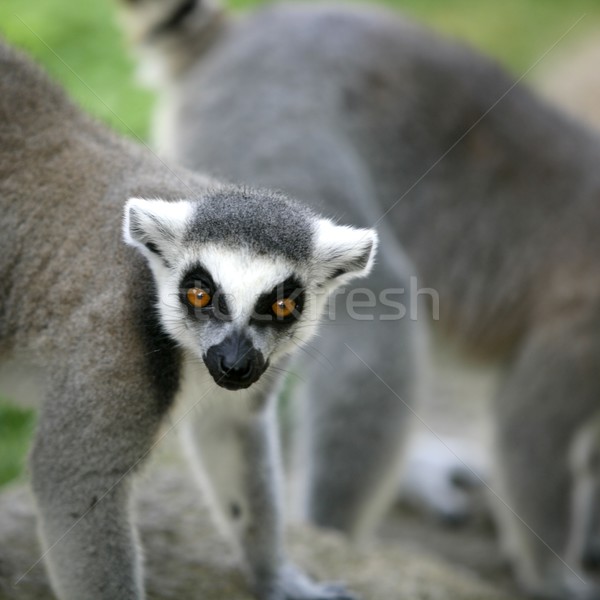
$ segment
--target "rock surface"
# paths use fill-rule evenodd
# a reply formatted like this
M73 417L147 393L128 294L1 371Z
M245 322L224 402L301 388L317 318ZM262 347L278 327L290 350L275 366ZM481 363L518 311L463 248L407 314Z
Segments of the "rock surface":
M187 599L218 600L252 600L252 596L232 554L213 527L198 493L181 466L163 463L146 473L138 486L137 512L146 559L148 600ZM341 537L300 527L289 533L292 557L318 579L346 582L350 588L366 600L443 600L508 600L508 596L495 591L468 571L398 545L382 544L360 550L352 548ZM23 486L15 486L0 493L0 600L49 600L53 599L41 562L33 566L41 555L35 532L34 510L29 490ZM25 572L23 579L17 585L13 583Z

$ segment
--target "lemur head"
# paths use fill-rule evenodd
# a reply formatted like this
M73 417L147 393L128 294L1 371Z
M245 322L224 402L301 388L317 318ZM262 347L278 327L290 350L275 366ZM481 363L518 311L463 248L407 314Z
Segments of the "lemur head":
M202 51L213 42L226 19L226 11L220 0L121 0L119 14L121 24L138 54L139 66L138 76L147 85L160 87L172 72L177 72L187 64L191 58L197 56L198 51Z
M244 389L259 379L269 365L308 340L314 332L328 295L340 285L358 276L366 275L372 267L378 237L373 230L339 226L281 195L223 186L208 192L201 199L170 202L160 200L130 199L125 206L124 237L126 242L138 249L148 261L154 275L158 291L158 311L165 330L194 356L201 358L217 384L228 389Z

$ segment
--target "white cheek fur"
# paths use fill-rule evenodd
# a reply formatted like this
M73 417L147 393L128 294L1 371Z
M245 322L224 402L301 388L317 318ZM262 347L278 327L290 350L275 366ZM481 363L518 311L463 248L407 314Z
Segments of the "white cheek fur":
M179 279L177 275L169 270L166 271L161 278L157 277L156 281L158 289L158 309L161 321L164 328L179 344L193 351L197 349L198 342L188 326L186 312L179 299Z

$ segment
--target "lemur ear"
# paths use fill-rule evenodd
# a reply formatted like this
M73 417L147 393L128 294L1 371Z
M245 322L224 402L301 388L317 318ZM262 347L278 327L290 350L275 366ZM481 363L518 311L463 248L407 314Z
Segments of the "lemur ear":
M189 201L168 202L161 200L149 200L137 198L132 198L127 201L124 211L123 238L126 243L137 248L148 258L162 256L167 245L181 238L192 212L192 207Z
M366 276L373 266L379 237L374 229L361 229L345 226L340 226L327 219L321 219L318 223L315 238L315 250L314 255L320 267L324 280L336 280L336 283L342 283L357 277Z

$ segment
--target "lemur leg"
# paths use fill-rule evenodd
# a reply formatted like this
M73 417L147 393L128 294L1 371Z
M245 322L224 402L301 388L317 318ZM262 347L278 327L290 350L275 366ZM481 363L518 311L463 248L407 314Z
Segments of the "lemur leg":
M521 583L532 592L549 597L600 598L600 589L580 575L580 565L567 565L565 559L569 534L571 482L569 475L568 453L574 435L588 418L596 412L600 393L600 346L598 334L600 323L596 318L581 318L551 322L529 336L510 368L506 379L494 404L496 431L496 465L492 487L496 495L492 499L500 524L505 549L511 558Z
M427 310L424 306L419 314L411 310L409 267L401 257L392 268L388 267L393 247L383 245L389 250L364 285L373 299L386 292L384 303L402 303L402 307L382 306L379 299L375 308L355 308L355 315L347 310L348 295L338 297L333 320L327 316L323 324L321 337L306 350L312 354L303 373L306 383L302 388L303 399L297 401L306 406L299 463L307 463L305 513L315 524L343 531L359 541L371 534L397 495L400 475L400 466L410 414L409 408L414 402L424 358L425 341L421 323L414 317L427 321ZM354 298L365 303L367 296L360 292ZM371 316L367 321L356 315Z
M571 518L567 556L572 562L581 564L585 568L597 572L600 565L600 412L591 419L586 421L582 428L578 431L571 445L569 460L572 479L571 504Z
M150 450L165 408L144 381L124 382L120 376L124 371L76 374L68 381L54 382L42 411L31 458L32 484L40 519L40 531L45 550L44 557L55 593L62 600L142 600L144 596L141 564L137 547L136 535L130 521L129 493L131 476Z
M193 467L206 494L217 512L217 522L226 526L226 532L236 543L249 570L259 600L351 600L352 596L339 587L316 584L286 561L283 540L283 519L280 457L274 403L265 401L257 391L227 392L216 389L207 409L201 410L190 419L181 419L181 432L185 450L196 463Z

